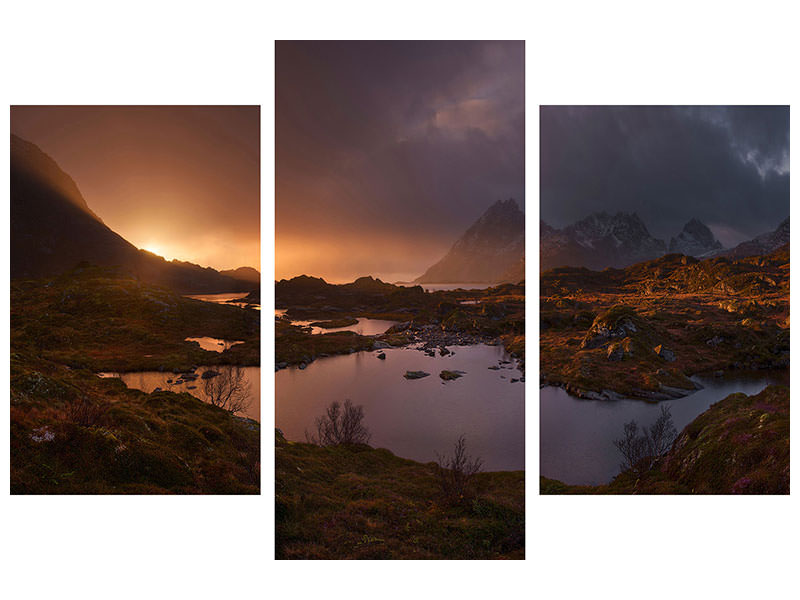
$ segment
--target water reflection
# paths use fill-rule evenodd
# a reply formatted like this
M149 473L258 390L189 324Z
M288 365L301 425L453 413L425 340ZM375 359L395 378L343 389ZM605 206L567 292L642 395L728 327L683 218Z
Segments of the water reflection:
M349 399L355 404L364 405L366 425L372 434L371 446L388 448L397 455L423 462L436 460L438 454L448 454L458 435L465 434L470 454L482 457L485 470L524 470L524 383L510 383L523 375L511 364L500 363L509 358L500 346L477 345L464 347L450 346L455 355L430 357L415 349L384 349L385 360L377 359L377 352L364 352L315 360L304 371L293 367L276 372L276 424L290 440L304 441L306 430L312 432L315 420L332 401ZM464 377L444 383L438 375L444 369L466 371ZM405 371L427 371L430 376L415 380L404 379Z
M138 389L147 393L152 393L157 387L164 391L187 392L201 400L206 401L203 391L203 383L202 374L209 370L218 370L222 367L202 366L194 371L198 378L187 381L183 380L179 374L169 372L151 371L130 372L126 373L111 372L97 373L101 377L114 377L119 378L130 388ZM242 367L244 374L245 385L250 385L248 394L249 406L240 414L260 422L260 367Z
M203 350L211 351L221 353L235 345L245 343L242 341L238 341L226 340L218 338L204 337L187 337L184 341L194 342L198 343Z

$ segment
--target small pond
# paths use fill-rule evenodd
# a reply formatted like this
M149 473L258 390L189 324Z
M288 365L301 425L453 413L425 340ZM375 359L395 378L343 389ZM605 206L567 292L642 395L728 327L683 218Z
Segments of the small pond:
M524 383L510 381L522 375L500 345L449 346L454 355L430 357L415 348L401 348L336 356L315 360L303 370L293 367L276 371L276 425L289 440L305 441L305 432L315 433L315 419L322 414L331 402L349 399L356 405L364 405L365 424L372 434L370 446L387 448L399 456L423 462L435 461L438 454L449 454L458 435L465 434L469 454L483 458L483 470L519 470L525 467ZM438 375L443 370L460 370L466 372L461 378L445 382ZM412 380L404 378L405 371L421 371L430 373L428 377ZM385 353L385 360L377 358L379 352Z
M200 366L193 372L198 376L196 380L175 383L181 380L180 375L171 372L151 371L127 372L128 373L111 372L97 373L101 377L115 377L120 379L130 388L138 389L147 393L151 393L157 388L178 393L187 392L204 401L203 384L202 374L208 370L220 370L220 366ZM249 385L249 407L240 414L260 422L260 367L243 367L245 386Z

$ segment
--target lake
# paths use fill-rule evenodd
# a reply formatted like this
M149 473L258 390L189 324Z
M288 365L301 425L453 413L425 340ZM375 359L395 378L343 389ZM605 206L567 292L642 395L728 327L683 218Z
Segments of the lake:
M612 441L622 436L624 423L634 419L641 425L649 426L658 416L662 402L670 406L675 427L679 432L712 404L735 392L743 392L749 395L760 392L769 384L778 383L788 384L788 373L761 372L721 378L694 377L704 388L686 397L656 403L639 400L601 401L581 399L569 395L561 388L550 386L540 389L540 475L567 483L595 485L607 483L620 471L619 465L622 458Z
M187 337L184 341L196 342L203 350L221 353L229 349L235 345L245 343L242 341L226 340L224 339L208 337Z
M141 371L123 373L113 372L97 373L101 377L114 377L119 378L130 388L138 389L147 393L153 392L157 387L163 390L169 390L177 393L187 392L204 401L203 382L201 378L188 382L176 385L167 383L167 379L174 381L180 376L171 372L151 371ZM242 367L244 373L245 385L250 384L249 397L250 404L248 408L240 414L260 422L260 367ZM220 366L200 366L195 372L200 375L207 370L220 370Z
M348 326L328 329L315 326L311 328L311 334L321 334L345 331L351 331L366 336L383 334L391 327L399 322L395 321L363 318L358 318L358 323ZM308 326L312 323L320 320L312 321L292 321L292 325Z
M185 297L198 300L241 307L242 308L247 308L249 307L258 310L262 309L259 304L249 304L245 302L234 302L232 301L245 298L248 294L239 292L241 293L198 294L186 295Z
M524 438L524 383L510 383L511 378L520 378L523 374L513 364L499 365L501 360L510 360L501 345L449 346L454 355L430 357L413 348L385 349L386 360L377 359L378 352L363 352L314 360L303 370L293 367L276 371L276 425L290 441L305 441L305 431L315 434L315 418L323 414L331 402L349 399L356 405L364 405L364 422L372 435L370 446L387 448L399 456L422 462L436 461L437 453L449 455L458 436L465 434L468 454L483 458L483 470L522 470L525 465ZM453 381L443 382L438 375L444 369L465 371L466 375ZM424 370L431 375L415 381L404 379L405 371ZM502 366L500 370L489 370L489 366Z

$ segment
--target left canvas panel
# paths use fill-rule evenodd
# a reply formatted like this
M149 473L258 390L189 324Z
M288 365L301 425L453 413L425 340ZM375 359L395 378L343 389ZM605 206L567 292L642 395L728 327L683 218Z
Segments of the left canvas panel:
M10 486L13 494L251 494L260 492L260 115L259 106L11 106L10 217L11 247Z

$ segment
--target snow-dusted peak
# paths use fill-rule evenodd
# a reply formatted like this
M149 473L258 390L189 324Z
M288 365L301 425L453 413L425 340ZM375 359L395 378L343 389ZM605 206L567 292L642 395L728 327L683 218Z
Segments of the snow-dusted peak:
M678 253L690 256L702 256L722 249L722 245L714 236L710 229L702 222L693 217L684 227L678 236L670 239L669 250L670 253Z

